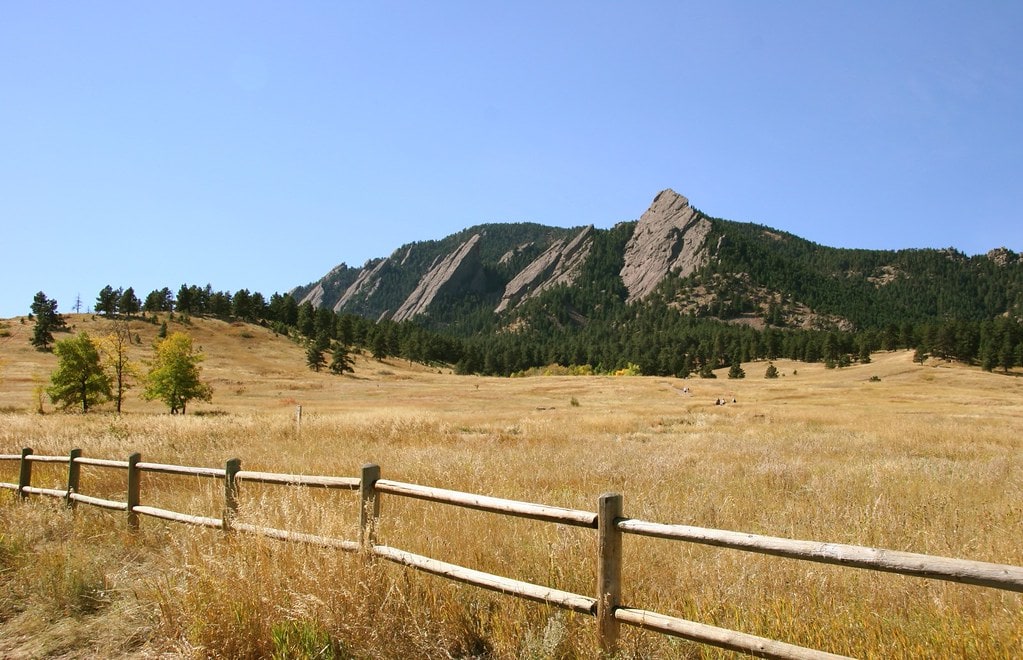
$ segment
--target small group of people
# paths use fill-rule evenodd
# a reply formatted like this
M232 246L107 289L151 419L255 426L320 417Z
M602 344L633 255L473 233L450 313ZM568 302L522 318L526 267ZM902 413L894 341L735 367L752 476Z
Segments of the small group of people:
M715 405L726 405L727 403L726 399L722 398L718 398L715 403ZM733 397L731 403L735 403L737 402L736 398Z

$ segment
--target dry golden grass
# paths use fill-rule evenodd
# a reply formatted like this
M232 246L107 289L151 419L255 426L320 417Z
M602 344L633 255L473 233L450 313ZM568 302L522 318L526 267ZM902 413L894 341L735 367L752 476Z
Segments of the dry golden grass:
M365 462L379 463L386 478L592 511L601 492L622 492L626 515L634 518L1023 565L1023 379L957 366L912 364L910 353L877 354L873 363L842 369L777 361L782 379L764 380L765 363L745 364L746 380L587 377L461 378L404 362L358 359L354 377L308 372L301 347L264 329L198 319L185 328L205 350L204 374L214 383L214 401L193 408L207 414L172 417L130 392L124 416L34 414L33 386L53 369L53 358L30 349L29 327L14 320L0 347L0 454L31 445L37 453L66 455L73 446L94 457L123 458L138 450L145 460L217 467L237 455L246 469L355 476ZM350 555L143 519L141 534L128 534L123 515L82 507L74 517L35 497L23 507L5 490L0 496L0 657L93 656L296 657L316 647L340 657L593 657L596 647L594 620ZM1018 657L1023 654L1023 598L1018 594L629 536L625 540L624 597L631 605L839 653L863 657ZM588 595L594 590L594 532L384 497L381 542L446 561ZM355 495L246 484L242 492L242 519L351 539L358 533ZM221 483L145 474L142 503L219 518ZM728 655L654 634L623 628L623 656L680 658ZM123 472L86 468L82 492L124 500ZM62 487L66 470L36 463L33 484ZM101 335L105 321L75 316L77 328ZM142 358L158 326L138 323ZM0 464L0 481L16 481L14 462ZM304 406L301 430L294 423L297 404Z

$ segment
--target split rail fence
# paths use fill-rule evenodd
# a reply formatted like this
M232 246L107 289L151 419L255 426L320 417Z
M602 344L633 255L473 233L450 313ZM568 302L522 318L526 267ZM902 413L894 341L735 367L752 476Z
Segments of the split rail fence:
M624 516L622 495L610 493L599 496L597 512L569 509L382 479L379 465L365 464L359 477L314 476L243 471L239 459L228 460L224 468L194 467L144 462L137 452L124 461L84 457L78 448L66 456L35 455L30 447L19 454L0 454L0 461L20 461L18 484L0 482L0 489L13 490L20 499L34 494L62 499L71 510L81 503L126 513L128 527L137 530L143 516L355 552L363 552L437 576L595 617L601 652L610 657L617 649L621 623L734 651L767 658L837 658L842 656L628 606L622 603L622 542L626 534L695 543L775 556L1023 592L1023 567L958 559L858 546L790 539L689 526L654 523ZM376 533L382 493L534 520L593 529L598 533L597 580L595 596L577 594L470 569L377 543ZM360 500L359 540L345 540L244 523L237 520L239 484L245 482L359 491ZM196 516L141 504L141 475L146 472L220 479L224 481L224 505L222 518ZM85 496L79 490L82 466L127 470L127 502ZM67 488L60 489L31 486L32 464L37 463L67 463Z

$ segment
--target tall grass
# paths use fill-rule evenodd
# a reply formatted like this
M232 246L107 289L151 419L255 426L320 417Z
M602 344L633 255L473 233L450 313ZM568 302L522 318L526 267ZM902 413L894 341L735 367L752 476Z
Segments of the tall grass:
M697 395L686 398L666 379L563 377L479 381L479 390L460 378L424 376L361 384L359 400L307 411L298 430L290 409L203 417L0 415L0 452L31 445L37 453L65 455L76 446L88 456L122 458L138 450L146 461L215 466L236 455L245 469L354 476L365 462L379 463L386 478L592 511L601 492L621 492L628 517L1023 565L1023 398L1018 380L965 370L910 371L908 358L881 356L868 368L882 372L883 382L868 383L868 371L825 372L808 366L775 382L691 383ZM164 653L195 657L594 657L596 650L594 619L449 582L361 556L143 519L140 534L128 534L123 515L81 507L73 518L52 501L17 502L8 490L0 494L0 655L142 655ZM624 599L627 604L825 650L863 657L1017 657L1023 654L1023 603L1019 594L629 536L625 540ZM584 594L593 593L596 544L593 532L384 496L380 542L477 569ZM243 483L241 519L354 540L357 535L357 495ZM221 483L145 474L142 503L203 515L220 516ZM718 657L726 653L627 627L623 629L622 657ZM123 499L124 472L89 468L83 473L82 492ZM36 463L33 484L62 487L66 469ZM738 403L719 407L707 403L726 390ZM0 480L17 481L13 464L0 464Z

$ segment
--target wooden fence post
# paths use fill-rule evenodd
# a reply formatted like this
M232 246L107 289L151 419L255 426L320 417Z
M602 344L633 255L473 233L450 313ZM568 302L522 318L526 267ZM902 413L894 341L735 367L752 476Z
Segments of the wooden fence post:
M230 530L231 522L237 513L238 507L238 487L236 479L236 475L241 469L241 460L237 458L233 458L226 461L225 476L225 505L222 520L222 527L225 532Z
M67 493L65 497L65 506L73 511L76 509L77 501L71 498L71 494L79 492L80 476L81 468L80 464L76 463L76 459L81 456L82 452L81 448L75 448L70 451L67 484Z
M141 461L141 454L136 452L129 457L128 462L127 516L129 528L134 531L139 530L139 516L134 510L135 507L140 505L140 479L141 473L136 464Z
M27 457L33 454L32 448L22 448L21 455L19 477L18 493L21 499L26 499L29 494L23 490L31 485L31 471L32 469L31 462Z
M620 623L614 618L614 609L620 605L621 596L622 542L623 535L616 526L617 521L622 518L623 500L621 494L605 493L599 497L598 512L598 549L599 559L597 575L597 630L599 643L603 657L613 657L617 651L620 628Z
M376 542L376 528L380 512L379 498L375 488L376 481L380 478L381 470L379 465L373 464L365 464L362 468L360 487L360 545L365 550L371 549Z

